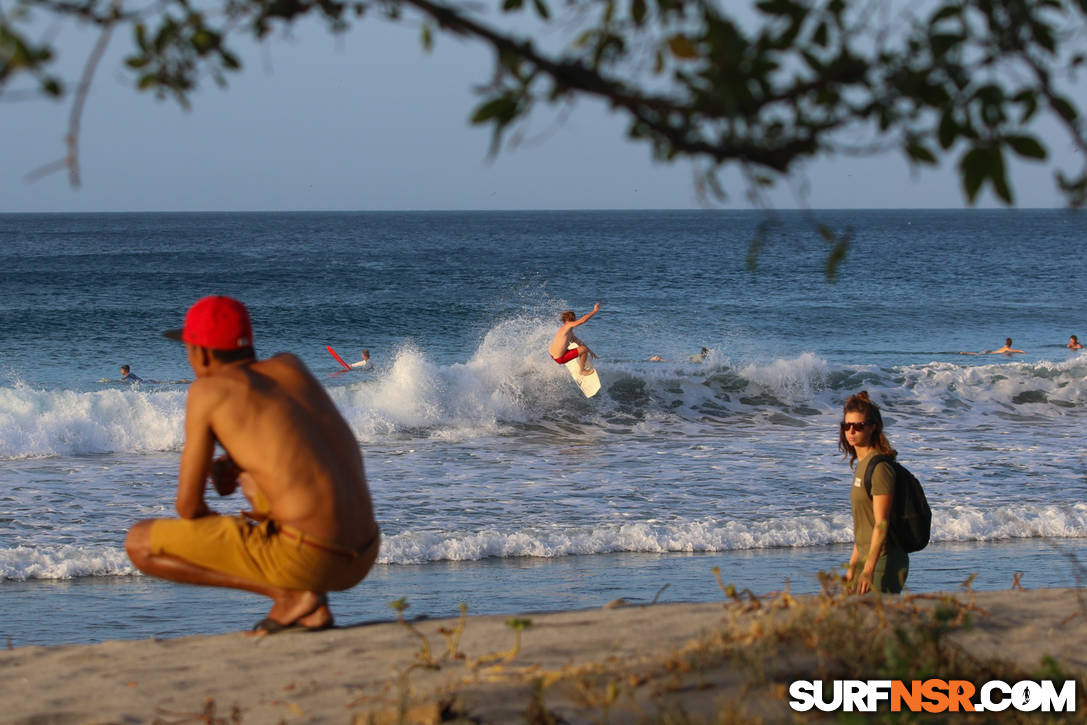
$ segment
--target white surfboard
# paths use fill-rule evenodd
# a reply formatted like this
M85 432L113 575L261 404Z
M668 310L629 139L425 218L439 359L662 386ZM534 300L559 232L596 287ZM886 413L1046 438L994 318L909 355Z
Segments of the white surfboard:
M600 391L601 387L599 378L594 367L588 374L582 375L578 358L575 358L565 363L565 365L572 377L586 397L592 397ZM571 342L567 349L576 349L579 345ZM587 363L591 366L591 362L587 361Z

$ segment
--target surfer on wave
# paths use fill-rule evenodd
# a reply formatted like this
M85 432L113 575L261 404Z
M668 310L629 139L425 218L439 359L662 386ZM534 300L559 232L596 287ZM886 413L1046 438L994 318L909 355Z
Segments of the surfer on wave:
M579 360L580 371L581 375L589 375L593 370L588 361L588 355L595 359L598 357L573 333L573 329L585 323L599 311L601 303L597 302L589 313L580 318L576 318L575 313L570 310L564 311L559 318L563 324L556 333L549 347L549 353L555 362L562 365L576 358ZM577 348L569 348L570 343L577 343Z

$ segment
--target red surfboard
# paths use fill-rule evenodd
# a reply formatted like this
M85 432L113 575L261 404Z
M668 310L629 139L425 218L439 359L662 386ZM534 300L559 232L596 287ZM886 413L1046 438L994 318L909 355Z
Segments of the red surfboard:
M327 350L332 356L344 369L348 371L353 370L341 357L331 346L326 346Z

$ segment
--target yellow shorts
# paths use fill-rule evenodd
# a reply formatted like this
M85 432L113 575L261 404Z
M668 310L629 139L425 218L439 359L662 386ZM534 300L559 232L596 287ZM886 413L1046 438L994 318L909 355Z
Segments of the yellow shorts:
M379 552L379 535L358 551L321 541L296 529L269 520L256 524L241 516L212 515L194 519L155 519L150 532L150 546L152 555L168 554L208 569L236 576L249 581L290 589L324 592L349 589L361 581L373 566Z

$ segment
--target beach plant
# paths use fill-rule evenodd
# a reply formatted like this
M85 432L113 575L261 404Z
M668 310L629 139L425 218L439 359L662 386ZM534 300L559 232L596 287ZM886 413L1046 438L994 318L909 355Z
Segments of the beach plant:
M468 606L466 603L459 603L459 617L457 625L452 629L444 627L440 627L438 631L446 638L447 645L447 649L444 656L449 659L460 659L466 656L458 651L459 641L466 625Z
M546 684L544 678L534 678L531 687L531 695L525 713L525 719L526 725L558 725L559 719L546 707L545 699Z
M521 646L521 636L523 631L532 625L532 619L514 617L506 620L505 625L514 631L514 642L512 647L509 651L486 654L473 661L469 661L469 665L473 670L484 666L510 662L519 654Z
M532 620L525 618L510 618L505 623L507 627L511 628L514 632L514 644L508 654L508 659L512 659L520 653L522 632L532 625Z
M650 603L651 605L657 603L661 595L670 587L670 583L666 583L660 587L654 596Z
M396 612L397 621L419 639L421 650L419 656L420 660L424 663L429 664L433 663L429 641L427 637L403 617L403 613L410 607L405 597L402 597L389 603L389 607Z
M415 714L423 713L433 721L477 721L458 698L457 687L502 684L525 692L524 721L536 725L558 725L566 706L582 710L576 719L600 722L666 723L670 725L756 725L764 713L781 712L769 721L808 721L810 717L786 711L787 683L801 675L815 679L887 679L910 680L954 677L972 681L1040 679L1073 679L1055 658L1040 658L1033 668L975 657L958 644L954 635L970 628L977 618L991 616L976 601L973 576L965 580L957 593L881 595L877 592L862 596L850 593L840 573L819 572L821 592L811 597L793 597L788 580L781 591L761 596L723 583L715 570L719 585L728 597L720 624L664 656L646 652L648 658L610 657L542 672L534 665L518 668L503 666L519 655L522 633L532 620L514 617L504 623L515 633L512 649L466 661L469 669L495 663L481 680L477 674L442 694L453 704L437 709L437 699L412 704L409 674L427 665L419 661L399 673L400 699L396 709L387 711L381 723L398 714L403 722L414 722ZM917 723L950 722L927 713L822 714L823 721ZM1059 721L1043 713L1002 713L1001 721L1034 725ZM989 722L977 714L957 713L953 722ZM451 644L464 627L465 607L457 627L445 633ZM712 693L728 682L730 700L718 701ZM1087 681L1079 677L1081 691Z
M577 696L583 706L600 710L601 717L600 721L601 725L608 725L611 709L620 696L622 689L618 681L613 677L583 677L576 680Z
M204 708L199 712L174 712L161 708L156 708L157 712L179 719L164 720L160 718L156 718L152 721L152 725L180 725L184 723L203 723L207 725L239 725L242 721L242 712L237 705L232 706L229 715L220 717L217 713L217 706L215 700L207 696L204 701Z
M734 585L730 583L726 585L723 581L719 567L714 566L711 570L719 587L728 598L734 602L742 602L746 600L746 606L755 609L761 607L758 596L748 588L738 591Z

